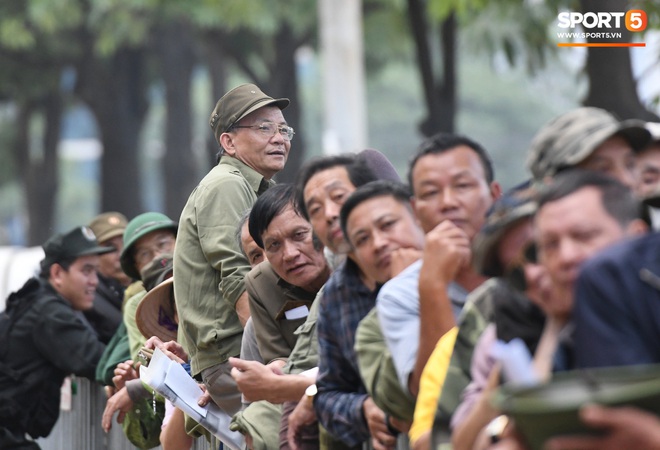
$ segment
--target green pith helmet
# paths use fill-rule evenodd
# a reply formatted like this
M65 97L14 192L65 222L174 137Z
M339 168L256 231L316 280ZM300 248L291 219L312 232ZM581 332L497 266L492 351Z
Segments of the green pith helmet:
M149 233L159 230L172 230L176 235L178 224L162 213L154 212L148 212L139 215L132 219L127 225L123 237L124 247L120 256L120 262L123 271L132 278L136 280L141 279L140 274L135 266L133 255L133 246L138 240Z

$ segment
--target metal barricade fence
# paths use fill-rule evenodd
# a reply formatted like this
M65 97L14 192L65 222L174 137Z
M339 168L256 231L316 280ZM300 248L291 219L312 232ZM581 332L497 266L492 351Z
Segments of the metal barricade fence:
M116 423L116 414L113 420L112 430L106 434L101 427L102 416L106 402L106 397L101 386L86 379L76 379L77 387L77 393L72 398L70 411L60 411L59 419L50 435L37 441L43 450L135 450L136 447L132 445L124 435L121 425ZM192 450L210 450L214 448L203 437L195 440Z

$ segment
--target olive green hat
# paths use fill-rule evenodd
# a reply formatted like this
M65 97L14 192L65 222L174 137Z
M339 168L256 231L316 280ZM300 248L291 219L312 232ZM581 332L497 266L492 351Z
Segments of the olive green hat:
M100 214L93 219L89 225L96 236L98 242L104 242L115 237L123 235L127 224L127 220L125 216L118 212L106 212L101 214Z
M161 230L172 230L176 235L178 224L162 213L154 212L148 212L139 215L132 219L127 225L123 237L124 247L120 256L120 262L123 271L132 278L136 280L141 280L140 274L135 266L133 255L133 247L137 240L154 231Z
M606 140L615 135L619 135L626 140L635 152L640 151L651 142L651 134L645 127L644 121L634 120L620 121L611 113L603 109L592 107L582 107L570 111L555 118L542 127L533 139L528 154L527 165L536 180L542 180L546 177L553 176L562 169L574 166L585 160L589 156Z
M289 99L285 98L275 99L265 94L255 84L244 84L236 87L225 94L217 103L211 114L209 122L218 143L221 135L230 130L233 125L252 112L260 108L270 105L276 106L281 110L286 108L290 103Z

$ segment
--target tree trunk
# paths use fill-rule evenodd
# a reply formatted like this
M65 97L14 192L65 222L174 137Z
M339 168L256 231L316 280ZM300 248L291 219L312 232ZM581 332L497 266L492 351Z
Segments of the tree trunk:
M457 38L457 27L455 14L451 14L441 23L442 78L438 80L434 73L434 58L429 43L429 26L426 20L425 8L427 4L421 0L408 0L408 18L416 48L417 62L422 82L424 99L426 106L427 114L418 127L425 136L430 136L440 131L453 132L455 128L455 118L457 110L457 79L456 75L457 67L456 42Z
M301 101L299 96L298 81L295 58L296 51L299 47L299 43L295 37L289 25L283 24L278 32L275 41L276 54L271 66L271 77L269 81L267 93L275 98L286 96L290 99L290 104L284 111L284 116L289 126L293 127L296 133L291 143L291 148L285 168L276 176L277 182L293 182L303 162L305 154L305 140L304 131L301 125Z
M215 104L224 94L228 90L227 83L227 76L226 57L221 45L218 45L218 37L216 33L208 32L203 34L205 59L210 74L212 90L213 108ZM207 127L208 132L207 135L208 168L213 167L216 163L218 154L220 147L209 127ZM209 117L212 110L208 110Z
M101 163L101 211L118 210L131 218L143 211L141 185L141 174L139 168L139 137L148 105L145 98L145 55L144 50L121 48L106 62L92 55L91 48L87 57L79 65L78 92L95 114L101 133L101 139L103 146L103 155Z
M188 27L181 23L174 22L163 28L157 35L159 55L166 92L165 153L163 164L165 199L165 213L171 218L177 221L190 193L197 183L196 161L191 147L192 141L191 106L191 81L195 60L194 50Z
M633 76L629 48L598 48L590 47L588 51L586 70L589 81L589 91L583 102L585 106L593 106L612 111L621 119L636 118L646 120L659 120L658 116L646 109L641 103L638 95L636 82ZM580 0L582 12L611 12L626 11L628 2L624 0ZM630 32L626 29L622 19L620 28L610 30L622 34L621 42L630 42L632 37ZM602 39L588 38L588 42L602 42Z
M57 150L59 142L63 105L59 92L54 92L35 103L25 103L18 106L18 112L16 124L16 137L14 150L24 188L26 207L28 218L27 245L39 245L46 241L54 231L54 217L58 187L58 170L59 166ZM29 130L31 117L37 111L37 107L43 107L43 114L45 118L45 128L41 145L42 154L33 154L30 148Z

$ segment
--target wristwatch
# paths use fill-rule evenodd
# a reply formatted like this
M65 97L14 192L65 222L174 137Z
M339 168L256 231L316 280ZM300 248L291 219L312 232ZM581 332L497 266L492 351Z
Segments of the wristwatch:
M311 407L313 403L314 398L317 392L317 388L316 384L311 384L313 385L308 386L305 391L305 399Z

